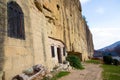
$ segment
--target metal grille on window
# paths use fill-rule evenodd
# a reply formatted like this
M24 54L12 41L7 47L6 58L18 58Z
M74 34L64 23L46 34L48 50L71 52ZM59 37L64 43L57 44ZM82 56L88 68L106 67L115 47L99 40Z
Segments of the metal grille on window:
M24 24L24 15L21 8L17 3L12 1L13 2L11 2L7 4L8 14L8 36L13 38L24 39L25 39L25 35Z

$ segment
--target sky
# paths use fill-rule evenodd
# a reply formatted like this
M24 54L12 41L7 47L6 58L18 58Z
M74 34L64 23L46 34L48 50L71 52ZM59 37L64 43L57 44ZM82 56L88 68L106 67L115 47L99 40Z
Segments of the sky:
M81 1L82 9L82 15L86 17L86 20L89 27L93 35L94 48L96 49L100 49L109 45L113 44L115 42L120 41L120 0L79 0Z

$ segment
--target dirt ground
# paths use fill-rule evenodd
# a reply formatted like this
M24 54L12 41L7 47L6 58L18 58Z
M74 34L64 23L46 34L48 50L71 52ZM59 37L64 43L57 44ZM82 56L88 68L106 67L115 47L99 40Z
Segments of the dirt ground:
M85 68L84 70L73 70L69 71L72 72L70 74L59 79L60 80L102 80L102 67L101 69L100 65L94 64L84 64Z

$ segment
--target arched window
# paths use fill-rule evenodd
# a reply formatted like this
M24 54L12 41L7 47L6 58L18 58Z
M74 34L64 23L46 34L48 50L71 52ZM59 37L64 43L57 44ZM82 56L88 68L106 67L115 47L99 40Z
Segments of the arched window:
M17 3L12 1L13 2L11 2L7 4L8 14L8 36L11 37L21 39L25 39L25 35L24 24L24 15L21 8Z

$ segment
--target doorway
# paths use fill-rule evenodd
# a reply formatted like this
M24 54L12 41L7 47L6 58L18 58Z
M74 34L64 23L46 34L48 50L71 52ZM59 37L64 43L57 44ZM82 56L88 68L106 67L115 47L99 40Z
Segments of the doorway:
M58 46L57 50L58 62L58 63L62 63L62 58L61 54L61 50Z

